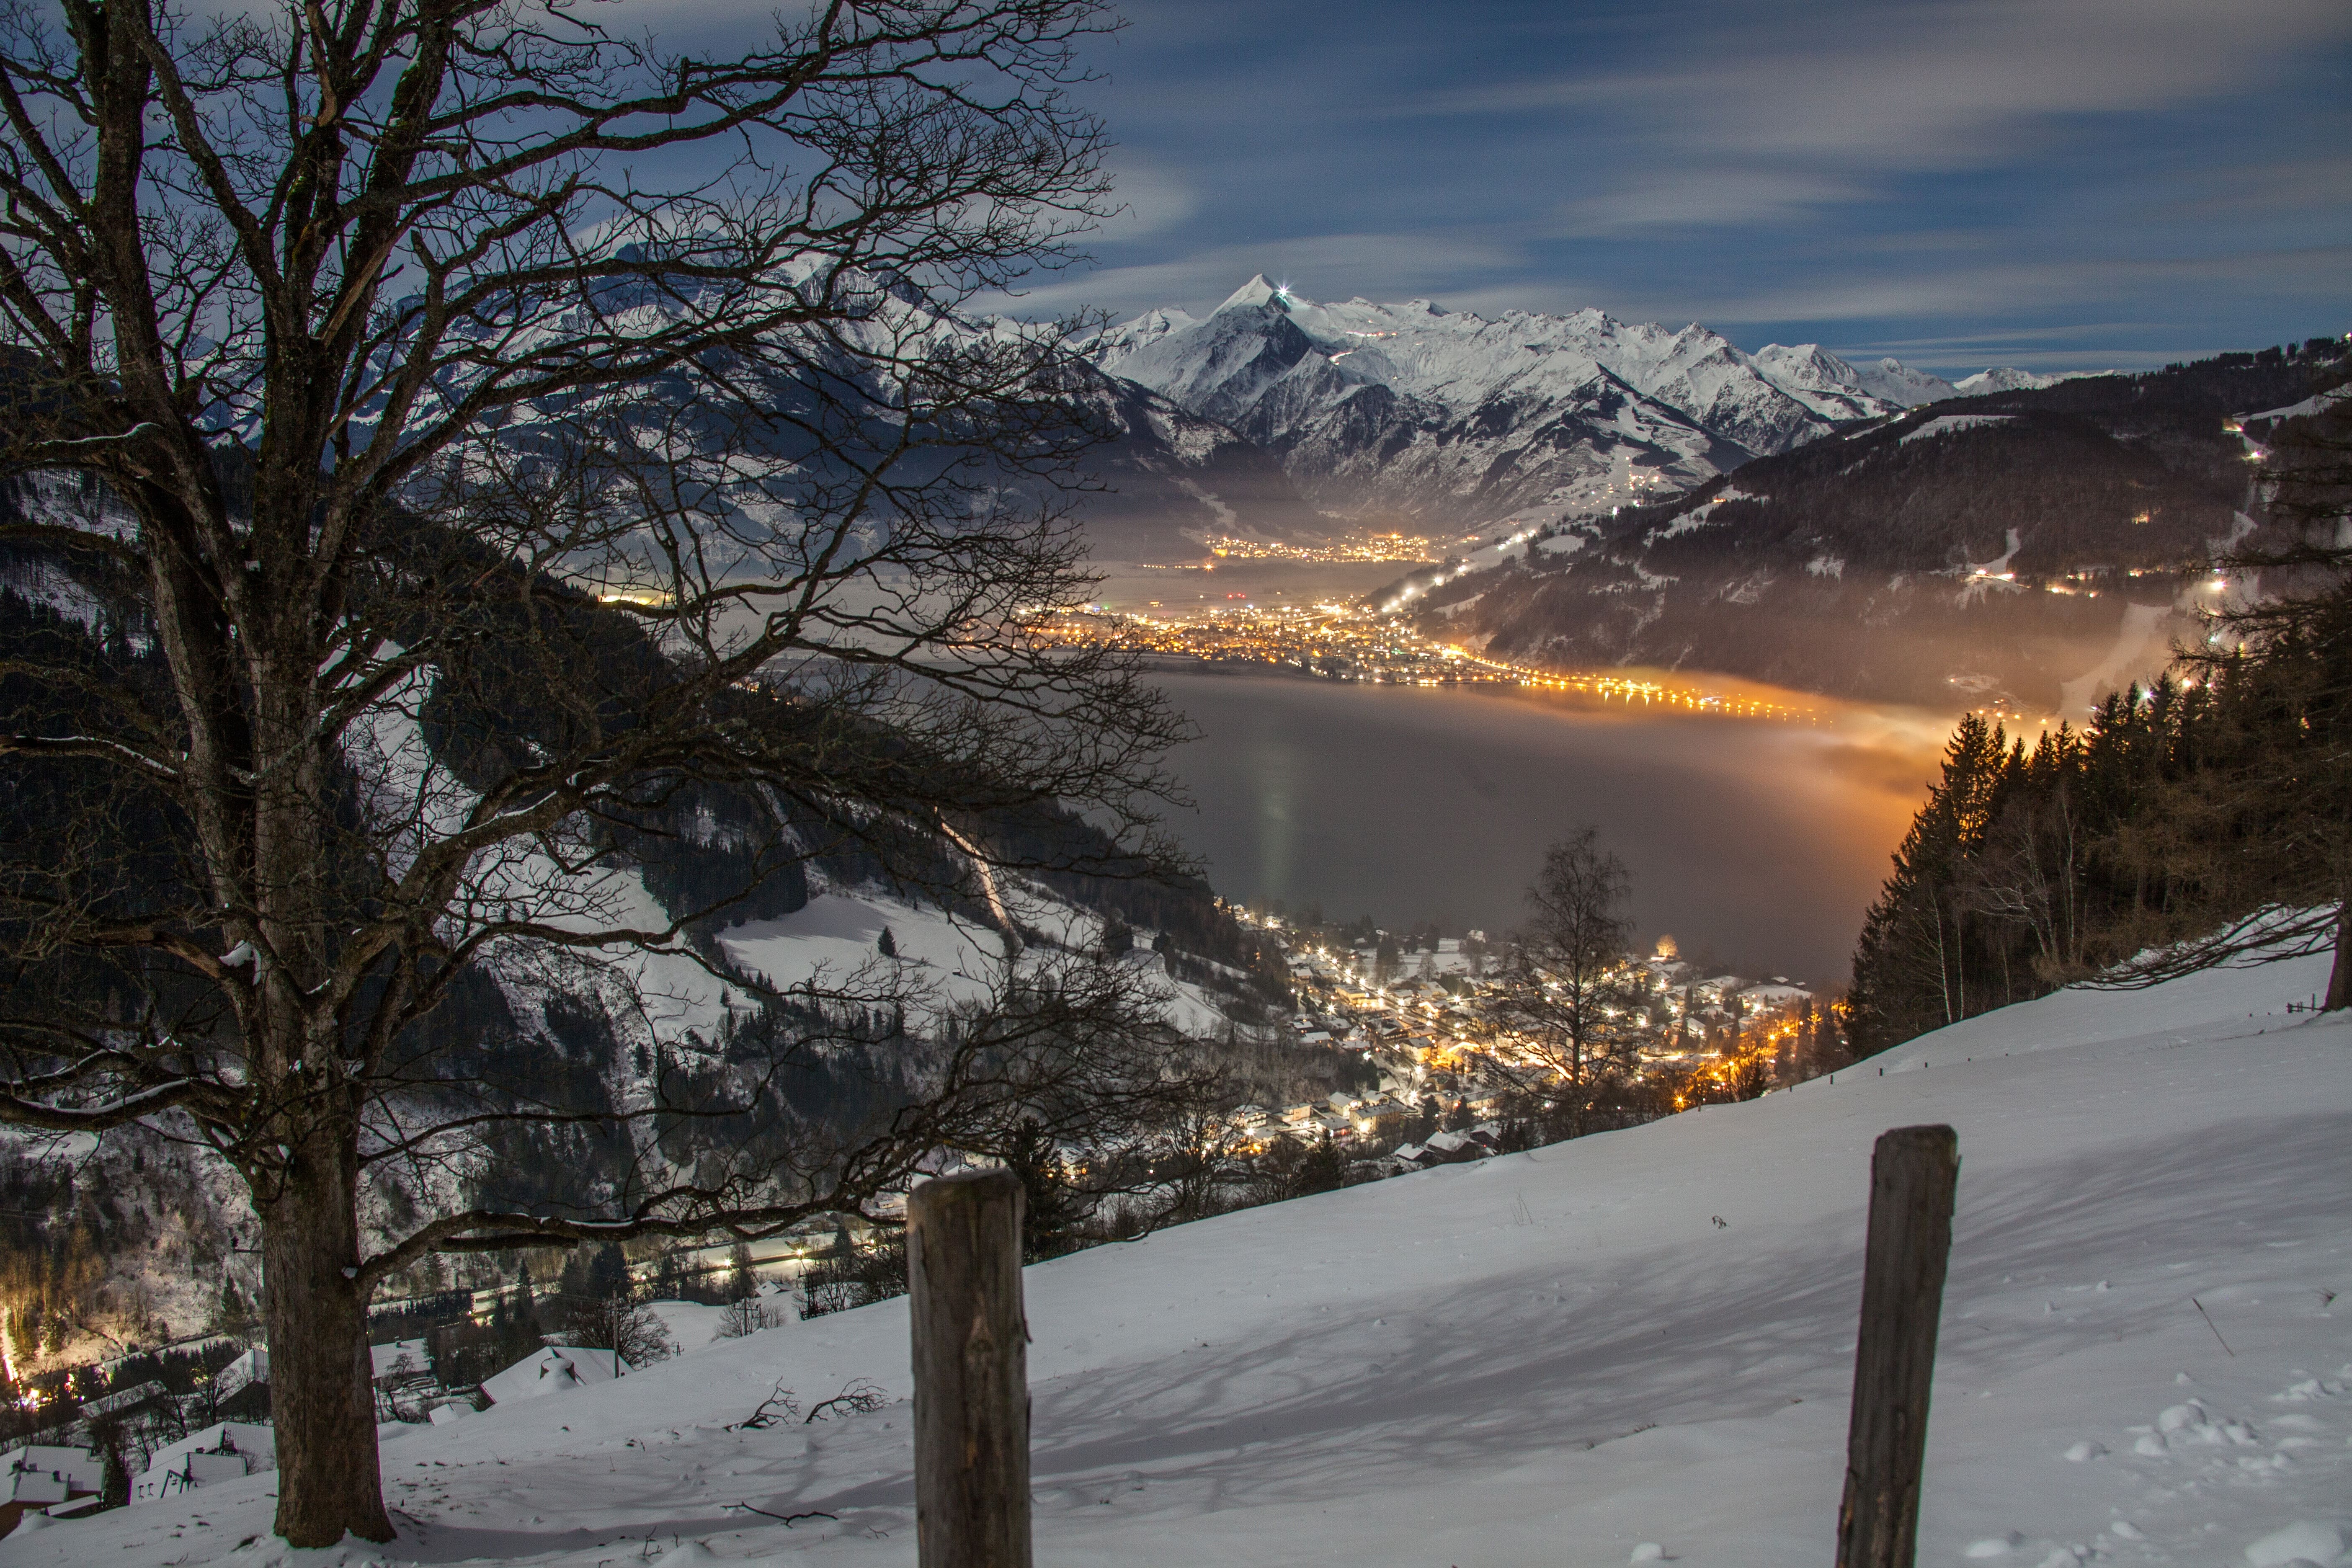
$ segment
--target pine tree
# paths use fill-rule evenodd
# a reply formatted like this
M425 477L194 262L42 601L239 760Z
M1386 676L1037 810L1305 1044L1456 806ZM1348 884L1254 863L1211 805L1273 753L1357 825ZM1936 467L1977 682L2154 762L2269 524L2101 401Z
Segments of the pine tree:
M1852 1026L1857 1050L1868 1055L1927 1028L1948 1025L1969 1015L1967 908L1954 894L1965 863L1980 851L2003 797L2025 764L2001 731L1973 713L1964 716L1946 748L1939 775L1895 855L1893 873L1867 913L1854 964Z
M730 1251L728 1295L730 1301L751 1300L759 1295L759 1282L751 1250L747 1244L737 1242Z
M1024 1261L1035 1261L1066 1253L1076 1245L1075 1230L1083 1215L1083 1205L1065 1161L1036 1121L1024 1119L1013 1131L1004 1152L1005 1166L1020 1177L1024 1188L1023 1246Z
M526 1258L519 1262L517 1285L510 1319L511 1331L518 1340L527 1340L535 1344L542 1334L531 1274Z

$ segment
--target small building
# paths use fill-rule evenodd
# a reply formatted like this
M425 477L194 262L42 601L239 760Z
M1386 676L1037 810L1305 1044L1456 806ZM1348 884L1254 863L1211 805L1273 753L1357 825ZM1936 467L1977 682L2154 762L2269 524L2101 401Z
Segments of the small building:
M1696 1002L1703 1006L1720 1006L1748 984L1745 978L1733 974L1723 974L1701 980L1689 988L1694 994Z
M494 1405L503 1405L583 1387L625 1375L634 1369L614 1352L551 1344L487 1379L481 1384L481 1393Z
M269 1355L266 1346L257 1345L249 1349L222 1368L213 1379L214 1396L217 1400L227 1399L251 1386L268 1384L269 1380Z
M1440 1131L1431 1134L1425 1142L1425 1158L1433 1163L1457 1163L1486 1158L1499 1151L1499 1142L1489 1125L1463 1131Z
M1738 999L1746 1012L1750 1015L1800 1006L1812 998L1812 991L1794 984L1777 979L1773 982L1749 986L1739 994Z
M430 1372L431 1360L426 1342L422 1338L371 1346L372 1377L378 1385Z
M222 1421L153 1452L145 1471L132 1482L130 1500L134 1504L147 1503L275 1468L274 1434L268 1426Z
M13 1531L25 1514L100 1493L103 1486L104 1457L78 1447L27 1444L0 1455L0 1537Z

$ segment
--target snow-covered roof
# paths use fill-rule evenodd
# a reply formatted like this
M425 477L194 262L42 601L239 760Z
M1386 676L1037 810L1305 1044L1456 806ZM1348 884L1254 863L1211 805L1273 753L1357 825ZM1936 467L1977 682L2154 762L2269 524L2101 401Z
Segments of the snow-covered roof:
M102 1485L104 1460L83 1448L70 1446L23 1445L0 1455L0 1504L17 1502L34 1508L65 1500L69 1496L98 1491Z
M215 1376L213 1385L215 1397L225 1398L255 1384L268 1384L269 1360L267 1346L254 1346L222 1368Z
M181 1493L275 1468L274 1432L269 1426L251 1423L220 1422L153 1451L142 1474L133 1480L130 1500L134 1503L156 1503Z
M481 1390L496 1405L506 1405L613 1380L615 1375L625 1375L632 1368L612 1352L550 1345L483 1381Z
M426 1342L420 1338L371 1346L372 1376L377 1380L427 1372L431 1367L431 1360Z

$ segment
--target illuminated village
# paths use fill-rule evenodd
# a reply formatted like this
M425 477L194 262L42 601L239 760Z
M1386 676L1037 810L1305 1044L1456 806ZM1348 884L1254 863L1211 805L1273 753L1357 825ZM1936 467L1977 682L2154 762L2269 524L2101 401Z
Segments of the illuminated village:
M1094 605L1045 616L1031 623L1032 634L1062 644L1112 647L1170 660L1255 667L1337 681L1430 687L1481 686L1583 696L1595 700L1727 717L1812 721L1814 710L1643 673L1559 670L1493 658L1461 644L1440 641L1418 632L1399 616L1332 601L1300 606L1228 603L1189 612L1119 613Z
M1760 979L1706 972L1680 957L1674 938L1663 936L1648 957L1628 956L1601 977L1605 1020L1583 1083L1570 1082L1555 1046L1513 1030L1496 1005L1508 950L1479 931L1458 938L1402 939L1376 929L1352 941L1235 907L1243 924L1284 946L1298 1007L1286 1027L1297 1044L1350 1053L1377 1082L1362 1090L1277 1109L1243 1105L1229 1129L1246 1152L1262 1152L1281 1138L1330 1142L1347 1154L1353 1174L1365 1178L1510 1151L1528 1138L1528 1127L1576 1100L1608 1119L1643 1120L1706 1104L1752 1099L1818 1073L1842 1026L1837 1004L1781 975Z

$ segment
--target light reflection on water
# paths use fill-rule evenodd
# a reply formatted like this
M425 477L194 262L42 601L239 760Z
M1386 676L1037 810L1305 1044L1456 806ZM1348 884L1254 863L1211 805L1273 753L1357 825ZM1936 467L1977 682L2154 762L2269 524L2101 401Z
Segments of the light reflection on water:
M1818 725L1735 720L1534 695L1342 684L1268 675L1169 671L1158 679L1203 733L1171 759L1199 808L1171 813L1171 826L1207 864L1212 883L1227 898L1319 904L1333 920L1366 914L1393 928L1429 919L1499 932L1522 918L1521 894L1547 843L1591 820L1634 874L1634 914L1645 942L1670 931L1686 950L1822 983L1843 983L1860 922L1923 792L1950 721L1943 716L1799 699L1822 714Z

